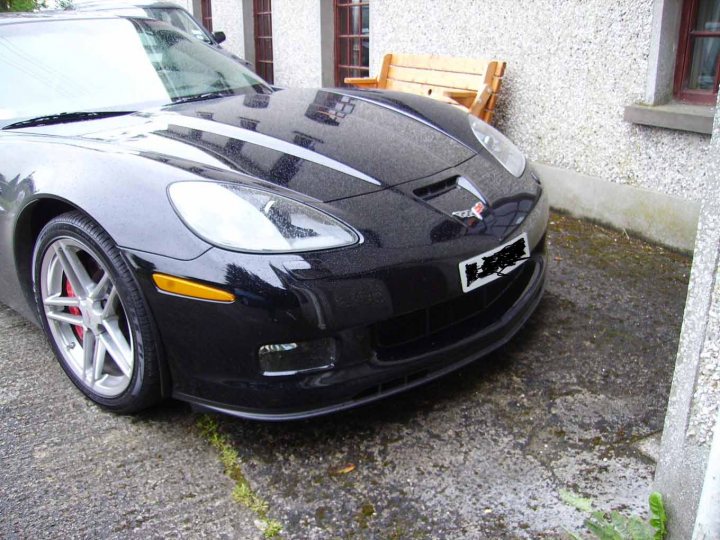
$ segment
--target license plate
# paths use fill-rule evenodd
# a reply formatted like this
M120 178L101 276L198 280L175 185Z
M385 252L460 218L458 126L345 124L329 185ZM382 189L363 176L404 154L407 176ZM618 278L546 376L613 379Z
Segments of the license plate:
M523 234L504 244L494 249L459 263L459 269L463 292L469 292L475 289L506 275L526 261L530 255L527 234Z

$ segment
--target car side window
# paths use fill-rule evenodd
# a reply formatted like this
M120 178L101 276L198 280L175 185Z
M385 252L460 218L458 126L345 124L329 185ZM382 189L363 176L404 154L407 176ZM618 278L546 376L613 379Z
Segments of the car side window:
M166 22L178 29L191 35L197 39L209 44L213 44L206 34L192 18L183 11L179 9L174 9L146 8L146 12L149 17Z

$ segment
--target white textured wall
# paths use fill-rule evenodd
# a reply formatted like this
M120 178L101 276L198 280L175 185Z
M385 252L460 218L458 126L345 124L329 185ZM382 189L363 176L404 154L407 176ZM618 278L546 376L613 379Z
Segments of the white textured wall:
M275 85L291 87L322 87L321 68L322 64L321 43L321 15L320 0L273 0L272 7L274 68Z
M646 86L652 17L652 2L645 0L470 0L462 2L435 0L371 0L371 73L376 74L384 52L399 52L474 57L497 57L509 62L505 82L498 104L497 124L534 160L620 183L635 185L691 199L702 199L704 188L699 181L711 137L630 124L623 120L623 106L642 100Z
M218 31L223 31L226 35L226 41L222 43L222 47L243 58L247 57L245 49L243 17L243 7L242 0L212 0L211 7L212 5L213 30Z

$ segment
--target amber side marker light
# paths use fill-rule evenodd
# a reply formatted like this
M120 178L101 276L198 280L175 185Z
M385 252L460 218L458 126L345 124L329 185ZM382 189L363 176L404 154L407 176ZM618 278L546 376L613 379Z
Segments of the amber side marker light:
M155 273L153 276L153 281L159 290L175 295L211 301L229 303L234 302L236 296L226 291L204 285L185 279L163 274Z

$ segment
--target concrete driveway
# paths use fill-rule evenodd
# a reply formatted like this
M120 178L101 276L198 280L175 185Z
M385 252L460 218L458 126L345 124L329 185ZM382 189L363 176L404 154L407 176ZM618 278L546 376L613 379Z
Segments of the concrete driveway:
M218 429L239 455L243 475L258 498L268 503L267 516L282 523L284 538L533 538L558 536L564 529L580 531L584 516L561 501L560 489L591 497L598 509L644 514L655 462L638 447L652 447L652 436L662 429L684 304L690 261L684 257L584 222L553 215L550 239L550 270L547 294L530 323L510 344L482 362L425 387L362 409L300 423L264 424L213 416ZM1 536L48 537L69 533L79 536L197 536L243 538L259 536L257 514L230 497L235 481L225 476L217 454L195 427L198 418L183 405L171 403L135 417L114 417L87 403L62 375L38 330L0 306L0 424Z
M192 537L223 538L252 538L255 529L252 512L235 504L231 497L233 482L225 476L216 454L197 434L193 416L184 404L169 403L134 417L112 415L103 411L83 398L69 381L55 360L41 331L0 304L0 534L0 538L147 538Z

